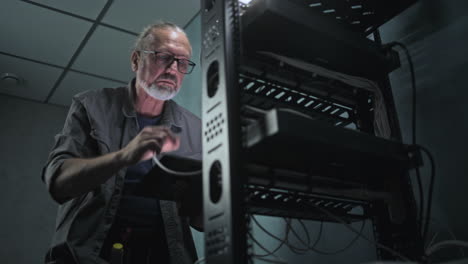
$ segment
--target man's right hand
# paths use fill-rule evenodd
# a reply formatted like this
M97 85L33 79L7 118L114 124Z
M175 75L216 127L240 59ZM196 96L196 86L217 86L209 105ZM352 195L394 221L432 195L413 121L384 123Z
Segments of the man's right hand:
M151 158L156 154L173 151L178 149L180 144L180 139L169 128L162 126L150 126L143 128L137 136L129 142L127 146L120 150L120 154L123 162L126 166L129 166Z
M52 183L51 192L55 200L62 203L71 198L76 197L93 189L107 180L119 170L123 168L151 158L156 154L163 152L167 152L177 150L180 144L180 139L166 127L160 126L146 127L133 139L129 142L127 146L118 151L109 153L95 158L72 158L65 160L59 170L54 182Z

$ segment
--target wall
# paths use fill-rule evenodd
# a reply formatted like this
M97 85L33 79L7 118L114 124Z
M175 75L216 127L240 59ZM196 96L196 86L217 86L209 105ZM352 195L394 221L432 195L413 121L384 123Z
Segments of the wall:
M2 264L41 263L53 233L56 210L56 205L50 198L40 178L42 168L53 142L54 135L62 128L67 112L66 108L42 104L6 96L0 95L0 120L2 124L0 131L0 178L1 182L0 199L1 216L0 221L0 259Z

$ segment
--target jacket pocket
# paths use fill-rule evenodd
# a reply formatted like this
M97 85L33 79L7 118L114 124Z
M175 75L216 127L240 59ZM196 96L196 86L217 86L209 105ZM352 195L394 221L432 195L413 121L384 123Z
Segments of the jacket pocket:
M71 200L64 204L59 207L57 220L56 225L56 231L59 230L62 225L76 212L79 206L83 201L86 195L87 194L83 194L83 195Z
M100 153L101 154L105 154L110 152L109 144L108 144L104 138L96 129L92 129L90 133L90 135L97 143L98 149Z

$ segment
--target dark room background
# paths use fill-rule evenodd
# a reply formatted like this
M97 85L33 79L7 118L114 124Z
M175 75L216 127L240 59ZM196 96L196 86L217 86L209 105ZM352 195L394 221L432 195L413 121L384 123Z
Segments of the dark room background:
M20 73L28 82L15 88L2 80L0 87L0 264L41 263L53 233L56 210L56 206L48 195L40 179L41 168L53 143L53 136L61 130L72 96L57 89L57 95L47 102L39 96L45 78L51 78L49 85L54 83L72 56L65 54L65 62L50 61L46 58L48 50L58 38L77 37L80 41L92 24L104 2L97 8L97 12L89 15L82 31L55 30L55 37L48 39L53 34L32 25L38 22L48 26L56 17L67 15L23 1L3 0L0 9L0 74L14 71ZM468 124L468 0L421 0L380 28L383 42L399 41L407 45L415 67L417 90L417 139L419 144L428 148L435 158L437 170L433 198L432 222L430 236L437 234L437 240L452 239L451 232L460 240L468 241ZM401 53L402 67L391 74L390 78L404 140L408 144L411 139L411 83L409 67L405 55ZM304 256L297 256L285 249L278 254L291 263L361 263L375 260L375 248L363 240L359 240L348 251L332 256L323 256L310 253ZM104 78L88 75L86 80L79 79L81 85L91 88L122 85L132 76L125 58L117 61L110 59L110 63L123 64L120 77L108 76L98 70L91 72ZM201 73L199 69L188 79L178 101L196 114L200 116L200 99ZM127 52L135 35L128 34L123 38L117 37L113 40L109 27L99 25L94 34L102 34L100 38L91 36L90 43L94 41L110 48L112 52ZM196 11L179 20L187 31L194 47L195 55L199 56L201 28L198 1L193 5ZM343 245L343 240L354 237L345 228L329 225L324 228L323 239L317 246L332 250ZM68 84L73 90L74 76L85 70L79 67L87 62L79 57L75 60L77 71L70 71L61 83ZM266 217L260 217L261 222L270 229L280 234L285 223ZM453 249L440 251L439 260L447 260L461 257L461 252ZM427 193L429 178L429 162L425 158L425 166L422 171L424 189ZM203 235L194 231L199 255L203 256ZM38 63L32 60L49 62L54 65L36 69L28 64ZM258 238L271 248L276 244L262 233ZM91 52L84 47L82 56L88 52L94 56L111 56L95 50ZM141 25L133 25L123 29L132 32L138 32ZM26 47L28 54L15 54L17 47ZM119 50L105 41L110 39L124 50ZM164 9L166 1L152 0ZM53 1L34 1L54 6ZM82 5L96 5L91 1L83 1ZM101 23L115 25L110 18ZM70 41L71 50L80 48ZM82 12L71 8L66 12L77 13ZM311 235L318 226L311 224ZM364 233L372 236L370 227ZM56 7L61 10L68 7Z

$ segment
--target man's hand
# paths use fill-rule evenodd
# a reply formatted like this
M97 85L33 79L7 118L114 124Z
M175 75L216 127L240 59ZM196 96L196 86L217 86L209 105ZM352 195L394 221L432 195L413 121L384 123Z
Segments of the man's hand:
M178 149L180 144L180 139L171 132L167 127L156 126L146 127L125 147L117 152L113 152L94 158L82 159L84 158L71 158L65 160L59 169L55 180L51 185L51 192L55 200L62 203L71 198L76 197L92 190L107 180L119 170L126 166L132 165L144 160L152 158L156 153L173 151Z
M173 151L178 149L180 144L180 140L169 128L162 126L150 126L143 128L137 136L129 142L127 146L120 150L122 159L125 164L129 166L138 163L138 162L147 160L151 158L156 154Z

